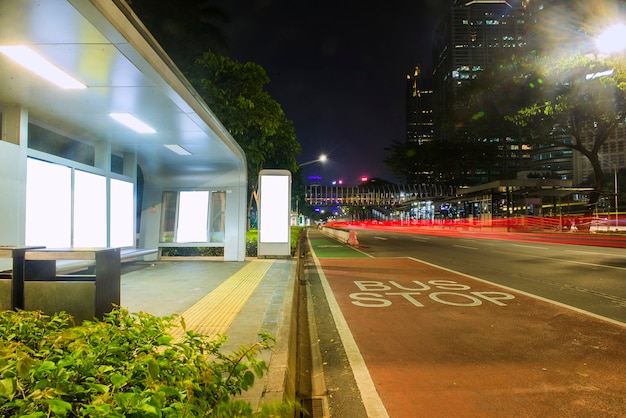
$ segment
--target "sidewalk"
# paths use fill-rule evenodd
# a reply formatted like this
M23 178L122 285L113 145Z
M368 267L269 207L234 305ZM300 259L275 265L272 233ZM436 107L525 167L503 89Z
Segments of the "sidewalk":
M203 261L173 261L137 262L123 267L122 278L121 306L132 312L142 311L158 316L182 314L188 328L204 334L225 334L229 341L222 347L225 352L233 351L244 345L257 341L257 334L262 328L277 339L272 350L265 351L261 357L269 366L268 373L250 390L241 396L255 408L261 403L294 398L296 381L294 338L295 328L294 323L297 292L297 259L251 259L243 262Z

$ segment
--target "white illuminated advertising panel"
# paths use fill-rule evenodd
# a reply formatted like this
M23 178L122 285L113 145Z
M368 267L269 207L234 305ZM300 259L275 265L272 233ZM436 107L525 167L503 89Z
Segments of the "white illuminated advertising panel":
M50 247L71 247L71 204L72 200L71 171L69 167L29 158L27 164L26 199L26 230L25 241L26 245L42 245Z
M291 173L286 170L261 170L259 177L259 235L258 256L286 256L290 255L290 232L289 219L290 203Z
M134 235L134 184L129 182L115 179L111 179L110 194L111 203L110 208L110 247L127 247L134 246L135 242Z
M106 177L78 170L75 170L74 181L74 247L107 247L107 210Z
M178 220L176 236L176 242L180 243L191 242L208 242L208 207L209 191L181 191L179 197L179 201Z

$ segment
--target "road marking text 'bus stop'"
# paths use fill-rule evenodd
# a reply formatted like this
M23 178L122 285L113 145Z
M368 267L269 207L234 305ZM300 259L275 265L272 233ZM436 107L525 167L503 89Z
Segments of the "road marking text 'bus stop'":
M448 280L432 280L425 283L416 280L412 281L410 287L402 285L392 280L387 281L353 281L360 292L354 292L349 295L354 305L362 307L387 307L391 305L394 298L403 298L417 307L425 307L420 301L426 297L435 302L445 305L467 307L480 306L484 302L493 304L497 306L508 306L502 301L515 299L514 295L508 293L492 291L471 291L471 286Z

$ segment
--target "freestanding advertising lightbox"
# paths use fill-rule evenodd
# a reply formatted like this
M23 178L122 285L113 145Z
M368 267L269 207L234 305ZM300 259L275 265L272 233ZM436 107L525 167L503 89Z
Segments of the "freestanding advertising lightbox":
M288 170L264 169L259 174L258 243L258 257L279 257L290 256L290 210L291 174Z

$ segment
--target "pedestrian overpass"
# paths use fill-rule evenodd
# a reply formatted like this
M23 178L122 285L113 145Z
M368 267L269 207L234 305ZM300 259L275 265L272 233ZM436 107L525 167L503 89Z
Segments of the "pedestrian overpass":
M412 201L424 199L430 200L451 198L457 195L457 187L437 184L416 184L414 185L404 185L356 186L352 187L346 186L334 186L311 185L307 186L305 196L306 203L312 206L373 206L378 207L402 205Z

